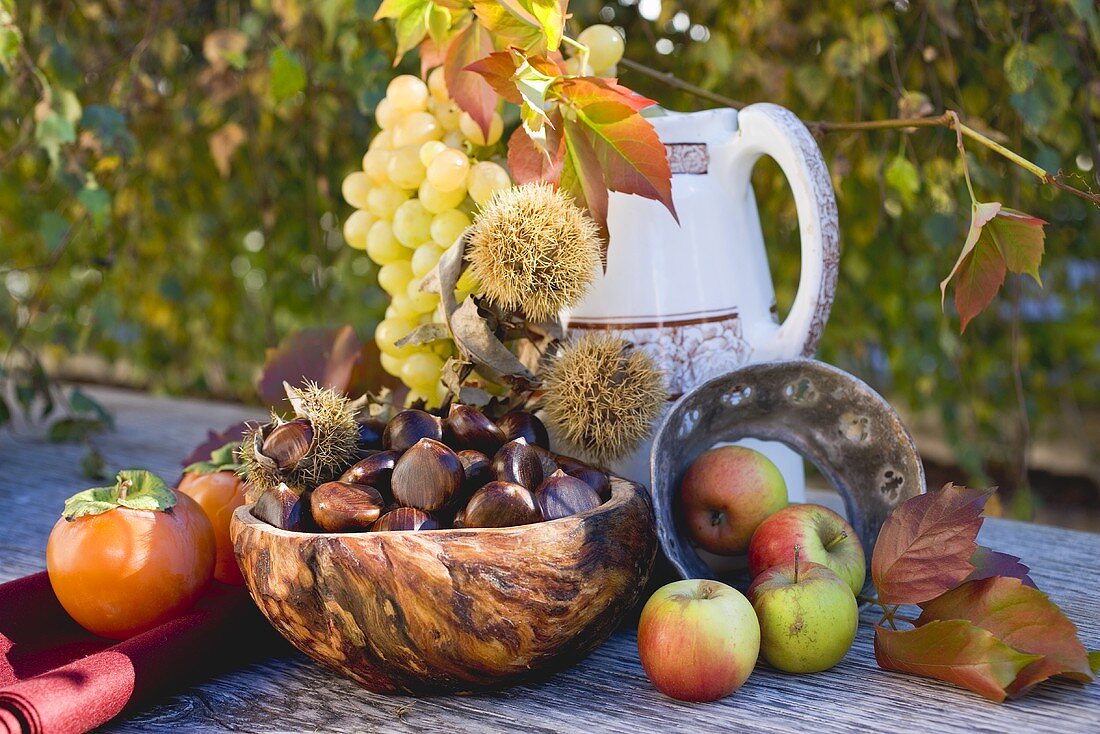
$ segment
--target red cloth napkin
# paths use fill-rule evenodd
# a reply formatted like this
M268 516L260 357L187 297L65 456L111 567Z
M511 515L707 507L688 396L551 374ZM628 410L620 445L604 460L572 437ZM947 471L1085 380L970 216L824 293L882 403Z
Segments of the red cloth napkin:
M257 610L244 589L217 584L190 611L147 632L119 642L90 634L74 623L56 599L45 571L0 585L0 734L82 734L110 720L128 705L154 693L183 687L189 681L287 649Z

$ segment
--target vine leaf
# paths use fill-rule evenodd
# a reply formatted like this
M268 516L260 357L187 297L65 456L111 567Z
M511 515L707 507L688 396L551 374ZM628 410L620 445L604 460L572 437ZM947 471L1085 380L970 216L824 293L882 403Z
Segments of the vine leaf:
M220 432L209 429L205 440L193 449L179 464L184 467L209 459L215 451L227 444L231 443L239 445L249 426L245 421L232 424Z
M561 177L565 152L563 135L555 134L553 128L546 130L548 144L553 145L553 153L548 154L538 142L534 141L523 126L518 126L508 140L508 167L517 183L522 184L537 181L557 184ZM552 113L551 122L556 118Z
M374 16L374 20L389 19L394 20L397 47L393 65L396 67L406 52L416 47L427 35L429 14L433 5L432 0L383 0Z
M1034 685L1056 674L1085 684L1094 678L1085 648L1079 639L1075 625L1044 593L1035 588L1024 585L1020 579L995 577L966 583L932 600L921 604L922 612L915 624L922 626L941 620L964 620L984 629L1006 644L1023 652L1037 656L1034 661L1022 669L1006 690L1009 696L1016 697L1024 694Z
M1089 651L1088 658L1090 667L1094 675L1100 675L1100 650L1096 650L1094 651Z
M929 677L957 684L996 702L1003 701L1009 688L1025 668L1043 657L1022 652L1000 640L991 632L962 619L932 621L910 630L892 630L876 625L874 644L876 659L881 668Z
M941 305L945 301L948 284L955 282L955 303L960 319L960 333L964 332L969 322L990 304L1003 283L1007 272L1027 274L1041 284L1038 270L1044 251L1044 227L1046 221L1006 207L998 202L975 202L972 209L972 221L962 250L951 272L941 283Z
M955 587L975 570L970 560L977 549L975 539L983 521L981 513L993 490L979 491L948 483L943 489L912 497L893 511L883 525L872 555L871 571L880 602L887 604L916 604L932 599Z
M489 55L493 50L492 39L488 30L480 23L475 20L458 33L448 46L443 68L447 89L455 103L473 119L487 137L498 97L492 86L477 72L468 70L469 66Z
M496 37L501 38L505 45L536 53L558 50L562 39L568 0L473 0L474 12L483 25Z
M996 551L979 545L968 561L975 568L965 581L972 581L995 577L1006 577L1019 579L1027 586L1037 588L1034 582L1029 575L1030 568L1021 562L1019 557Z
M308 379L352 397L362 394L366 389L377 389L381 384L393 385L394 381L381 371L377 347L372 339L364 344L350 325L346 324L338 328L309 328L290 334L274 350L269 348L258 386L259 397L269 406L283 406L286 395L283 384L299 385Z

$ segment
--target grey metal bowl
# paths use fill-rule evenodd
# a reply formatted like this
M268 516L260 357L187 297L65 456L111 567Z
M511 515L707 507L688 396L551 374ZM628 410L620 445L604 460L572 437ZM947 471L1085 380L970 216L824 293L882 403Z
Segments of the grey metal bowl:
M890 511L904 500L926 490L924 469L909 432L888 402L864 382L836 367L814 360L802 359L749 365L712 380L685 394L674 404L656 430L651 456L651 491L658 528L658 538L664 552L683 578L714 578L714 572L699 555L680 528L675 501L682 475L696 458L715 444L751 438L781 441L812 462L842 496L850 522L864 545L869 563L877 534Z

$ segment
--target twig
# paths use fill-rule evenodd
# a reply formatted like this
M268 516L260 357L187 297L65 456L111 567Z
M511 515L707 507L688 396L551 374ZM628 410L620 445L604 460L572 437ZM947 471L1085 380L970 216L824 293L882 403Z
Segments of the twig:
M669 72L662 72L627 58L622 58L619 62L619 66L641 74L661 82L671 87L730 108L739 109L747 105L745 103L707 90L682 80Z

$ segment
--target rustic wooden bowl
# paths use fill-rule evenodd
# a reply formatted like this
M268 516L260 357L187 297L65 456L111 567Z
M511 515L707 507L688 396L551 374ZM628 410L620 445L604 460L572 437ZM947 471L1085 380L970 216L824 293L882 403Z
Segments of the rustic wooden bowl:
M635 483L613 478L611 499L592 511L548 522L509 528L360 533L301 533L281 530L253 517L248 504L237 509L230 529L236 553L252 598L276 629L307 655L376 692L420 694L498 688L569 666L586 656L609 636L636 601L650 571L657 544L651 503L647 491Z

